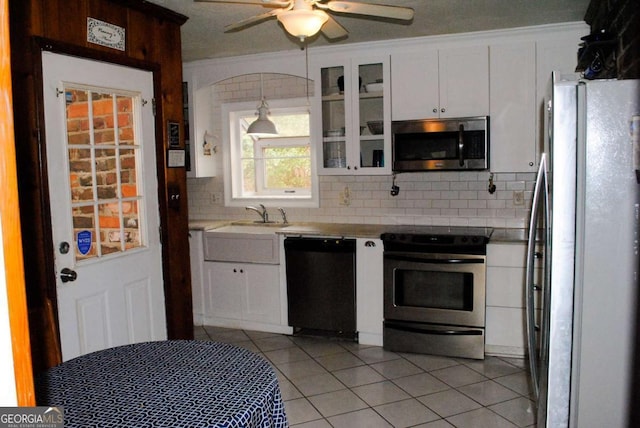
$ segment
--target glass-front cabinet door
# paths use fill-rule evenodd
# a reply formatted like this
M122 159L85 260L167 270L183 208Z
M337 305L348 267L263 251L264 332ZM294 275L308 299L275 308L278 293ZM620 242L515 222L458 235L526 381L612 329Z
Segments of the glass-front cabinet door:
M351 105L349 97L345 97L345 66L321 67L321 92L322 106L321 110L322 132L322 151L321 156L322 162L321 169L332 169L339 170L347 168L347 125L348 121L346 112L350 110ZM351 84L347 82L346 88L349 92Z
M389 62L388 58L378 58L371 60L348 59L341 65L319 66L319 89L321 106L320 110L321 114L318 127L321 131L319 150L319 173L324 175L351 174L373 175L378 174L389 174L391 170L390 129Z

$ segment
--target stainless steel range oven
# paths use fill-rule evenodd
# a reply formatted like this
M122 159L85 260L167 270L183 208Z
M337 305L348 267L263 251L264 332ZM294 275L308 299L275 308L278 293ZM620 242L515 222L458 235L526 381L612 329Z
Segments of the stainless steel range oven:
M384 348L392 351L421 353L480 359L484 359L486 247L492 229L478 228L428 228L428 233L401 232L383 234L384 252L384 326L383 340Z

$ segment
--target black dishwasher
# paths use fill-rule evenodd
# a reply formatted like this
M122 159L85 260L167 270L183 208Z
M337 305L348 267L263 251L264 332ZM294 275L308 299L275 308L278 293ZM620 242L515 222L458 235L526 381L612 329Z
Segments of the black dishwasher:
M355 239L344 239L288 237L284 241L286 260L286 271L288 306L288 322L294 329L294 334L314 334L352 339L356 339L355 274Z

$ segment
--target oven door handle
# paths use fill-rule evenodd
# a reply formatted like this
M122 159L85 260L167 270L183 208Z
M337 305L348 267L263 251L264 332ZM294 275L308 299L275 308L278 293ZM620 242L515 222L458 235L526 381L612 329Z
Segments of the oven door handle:
M386 254L385 253L384 258L388 260L425 263L434 264L484 264L486 260L479 258L449 258L445 259L414 257L396 255Z
M481 335L483 334L482 330L476 329L454 330L450 330L445 329L441 330L411 326L406 325L389 321L385 321L384 325L385 327L397 330L417 333L437 335L456 336L470 336Z

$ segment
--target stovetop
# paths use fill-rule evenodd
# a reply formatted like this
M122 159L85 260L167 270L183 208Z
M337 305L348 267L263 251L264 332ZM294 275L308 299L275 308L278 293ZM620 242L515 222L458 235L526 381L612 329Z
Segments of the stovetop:
M481 227L453 226L434 226L400 225L398 226L389 226L385 234L407 235L420 236L435 236L482 237L490 238L493 232L493 228Z
M486 253L486 246L493 231L493 228L475 227L437 226L398 226L389 228L381 237L386 251L426 252L431 253L457 253L481 254Z

